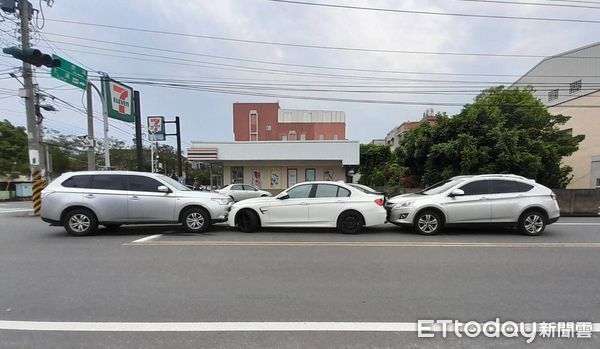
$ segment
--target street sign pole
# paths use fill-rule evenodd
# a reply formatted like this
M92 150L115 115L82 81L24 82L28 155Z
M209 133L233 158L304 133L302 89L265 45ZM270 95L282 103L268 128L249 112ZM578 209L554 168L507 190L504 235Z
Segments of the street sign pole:
M104 139L104 150L105 166L105 170L110 170L110 148L108 132L109 132L108 113L107 114L108 104L108 100L107 100L110 95L110 91L103 91L108 95L106 96L102 95L103 115ZM102 79L109 79L108 75L104 74L103 75Z

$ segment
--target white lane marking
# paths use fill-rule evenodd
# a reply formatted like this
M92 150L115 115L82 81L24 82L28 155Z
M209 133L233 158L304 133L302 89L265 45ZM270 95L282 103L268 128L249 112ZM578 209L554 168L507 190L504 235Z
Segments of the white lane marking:
M125 243L126 246L223 246L256 247L274 246L277 247L370 247L393 248L429 247L434 248L521 248L600 248L600 242L578 243L571 242L561 243L542 243L528 242L524 243L520 242L506 243L499 242L495 243L442 242L369 242L365 241L359 242L350 242L346 241L342 242L314 241L203 241L181 240L163 240L159 241L150 241L138 243Z
M548 226L561 225L588 225L592 226L596 225L600 225L600 223L592 222L574 222L570 223L564 222L566 223L554 223L551 225Z
M123 332L270 332L291 331L296 332L300 331L311 332L417 332L417 322L55 322L21 321L0 321L0 330L54 331ZM600 323L593 323L592 332L600 332ZM439 323L432 326L433 331L441 331L442 327ZM537 330L541 331L538 325Z
M32 209L23 209L13 208L15 209L9 208L0 208L0 213L11 213L26 212L30 212L34 210Z
M162 234L157 234L149 236L143 238L132 241L131 243L140 243L155 240L160 238L164 235Z

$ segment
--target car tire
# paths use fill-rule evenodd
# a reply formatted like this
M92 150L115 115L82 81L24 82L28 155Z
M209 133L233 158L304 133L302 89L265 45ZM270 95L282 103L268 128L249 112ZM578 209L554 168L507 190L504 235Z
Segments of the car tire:
M535 210L524 212L524 214L519 218L518 227L520 232L525 235L534 236L541 234L545 230L546 224L546 218L544 214Z
M430 210L426 210L421 212L415 217L414 224L414 228L419 234L426 235L436 235L442 229L443 223L442 219L439 213Z
M75 236L84 236L89 235L95 232L98 226L97 218L93 212L87 209L80 208L72 210L67 213L64 218L64 227L69 234Z
M184 211L181 219L183 226L185 230L191 233L201 233L207 230L211 223L209 214L204 209L200 208L191 208Z
M359 234L363 231L364 222L363 217L357 212L350 211L344 212L339 216L337 223L337 227L338 231L344 234Z
M249 209L245 209L237 213L236 220L238 229L243 232L248 233L255 232L260 226L260 220L257 214L253 211Z
M121 226L121 224L106 224L108 225L104 225L106 229L110 231L114 231L120 228Z

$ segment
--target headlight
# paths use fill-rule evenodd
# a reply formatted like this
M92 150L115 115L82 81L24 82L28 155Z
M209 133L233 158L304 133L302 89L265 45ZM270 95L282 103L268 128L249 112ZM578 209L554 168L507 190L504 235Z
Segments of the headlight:
M401 202L394 205L393 208L400 208L407 207L411 207L414 202L415 201L404 201L406 202Z
M231 199L227 197L215 197L211 199L217 202L221 205L227 205L230 201Z

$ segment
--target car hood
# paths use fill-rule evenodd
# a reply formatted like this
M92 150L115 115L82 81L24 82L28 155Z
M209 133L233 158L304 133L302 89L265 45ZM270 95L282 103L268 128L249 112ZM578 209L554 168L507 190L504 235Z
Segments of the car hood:
M388 203L395 203L407 201L412 200L418 200L427 198L430 196L419 194L411 193L409 194L405 194L399 195L392 197L387 200Z
M242 200L235 204L240 205L251 205L257 203L266 203L276 199L273 197L256 197L258 198L253 198Z

